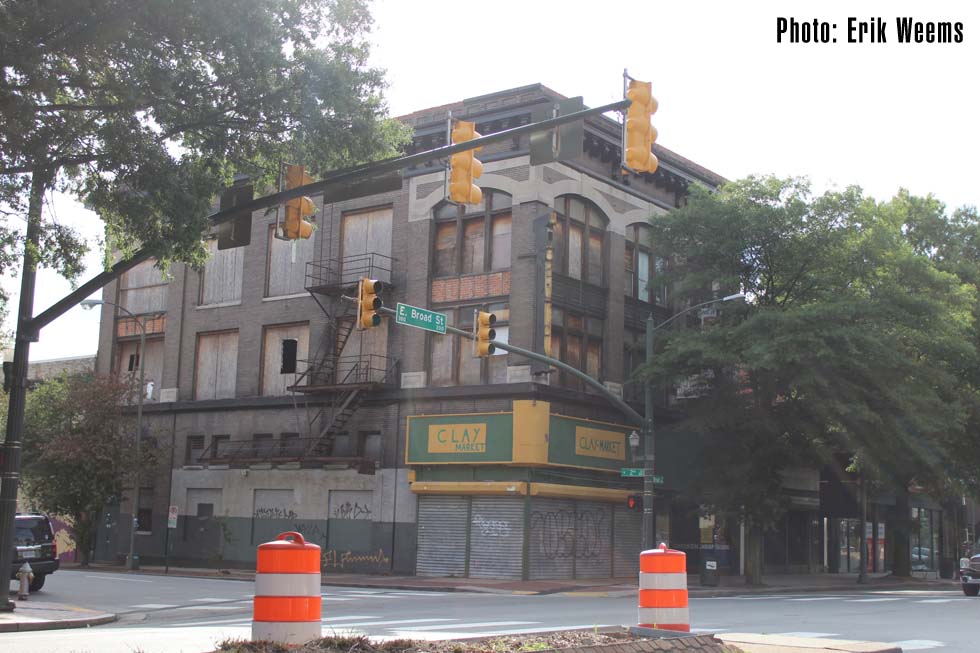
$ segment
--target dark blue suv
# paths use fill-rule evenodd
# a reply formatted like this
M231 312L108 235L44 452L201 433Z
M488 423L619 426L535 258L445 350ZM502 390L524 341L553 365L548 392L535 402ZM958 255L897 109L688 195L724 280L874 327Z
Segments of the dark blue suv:
M30 563L34 576L29 586L31 592L39 591L43 586L47 575L57 570L60 565L52 526L47 516L34 514L26 515L18 514L15 518L15 531L14 538L15 550L10 579L17 580L16 573L25 562Z

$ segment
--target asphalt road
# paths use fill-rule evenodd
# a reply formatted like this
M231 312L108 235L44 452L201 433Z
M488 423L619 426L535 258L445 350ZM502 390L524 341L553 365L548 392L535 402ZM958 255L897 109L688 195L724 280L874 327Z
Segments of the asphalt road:
M188 578L62 570L50 578L37 600L61 602L119 613L118 623L88 629L0 634L0 649L7 653L46 651L85 652L202 653L226 638L246 638L250 635L252 581ZM840 593L755 594L691 600L692 627L699 632L749 632L896 642L906 651L933 650L942 653L965 653L978 650L975 622L980 598L967 598L957 591L860 591ZM369 589L323 586L323 632L354 633L386 638L445 639L634 623L636 596L554 595L523 595Z

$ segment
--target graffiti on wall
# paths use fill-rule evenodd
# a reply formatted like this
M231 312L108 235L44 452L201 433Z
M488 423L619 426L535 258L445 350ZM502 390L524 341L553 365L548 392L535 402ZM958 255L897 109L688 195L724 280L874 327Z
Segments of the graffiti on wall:
M331 516L340 519L362 519L369 520L372 516L372 512L370 506L366 504L362 504L356 501L346 501L333 508Z
M499 520L484 519L480 514L475 514L472 521L473 526L479 529L481 535L487 537L508 537L512 534L510 525L507 521Z
M380 547L376 552L364 553L349 550L343 551L335 549L326 549L321 552L321 570L331 570L344 569L354 566L368 566L378 570L390 569L391 559Z
M259 519L296 519L297 515L293 510L285 508L275 507L258 508L258 507L254 509L253 517Z
M549 511L532 511L530 521L532 546L537 546L540 554L546 558L551 559L575 557L579 559L587 559L598 558L607 542L603 536L607 514L600 509L575 511L560 509Z

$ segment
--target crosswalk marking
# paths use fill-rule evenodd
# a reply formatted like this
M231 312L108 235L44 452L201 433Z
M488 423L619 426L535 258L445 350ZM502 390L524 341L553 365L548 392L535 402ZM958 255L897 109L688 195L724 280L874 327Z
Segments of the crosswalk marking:
M942 599L929 599L917 600L913 602L920 603L943 603L963 601L968 600L964 598L946 598Z
M945 642L930 640L904 640L902 641L890 642L891 645L899 647L904 651L913 650L921 650L934 648L938 648L946 646Z
M447 618L428 618L424 619L409 619L393 620L347 622L340 624L324 620L322 623L328 626L351 627L357 626L380 625L406 624L417 623L448 622L457 621L457 619Z
M455 623L451 626L456 629L464 629L503 626L512 626L542 623L535 621L496 621L494 622ZM442 625L426 626L411 626L398 629L404 631L421 631L436 630L447 627L443 623Z

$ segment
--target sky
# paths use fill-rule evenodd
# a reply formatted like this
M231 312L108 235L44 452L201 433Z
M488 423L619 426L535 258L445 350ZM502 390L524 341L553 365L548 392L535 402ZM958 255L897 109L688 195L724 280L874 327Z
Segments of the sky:
M480 3L438 0L373 0L372 65L387 69L387 98L391 116L537 82L567 96L581 95L590 107L621 99L623 69L636 79L651 82L660 107L652 120L659 133L657 143L727 178L735 179L755 173L810 177L817 191L855 184L882 201L904 187L916 194L932 193L952 208L979 203L976 179L980 138L978 66L980 62L980 2L832 1L624 1L612 5L541 0L498 0ZM99 312L74 309L42 331L40 341L32 346L31 361L96 353ZM920 22L960 23L961 43L899 43L898 17ZM79 226L92 239L101 233L97 218L66 197L55 197L52 204L59 220ZM71 290L68 283L43 270L39 275L35 315ZM848 43L850 18L871 25L862 43ZM799 37L824 34L837 42L791 42L793 20ZM101 259L95 243L84 280L99 272ZM780 43L776 35L780 17L788 25Z

